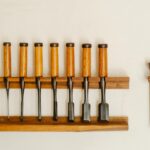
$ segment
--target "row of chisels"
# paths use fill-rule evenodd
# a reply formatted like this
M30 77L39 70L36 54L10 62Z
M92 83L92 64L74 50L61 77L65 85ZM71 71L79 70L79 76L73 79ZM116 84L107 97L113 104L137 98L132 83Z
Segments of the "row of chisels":
M106 78L108 73L107 60L107 44L98 44L98 48L99 52L98 54L99 58L99 65L98 69L100 78L99 87L101 91L101 100L98 106L99 113L98 114L98 120L101 121L108 122L109 120L109 106L106 102L105 94L106 88ZM91 121L90 116L90 104L88 99L89 79L90 75L91 77L91 51L92 45L89 43L85 43L83 44L82 45L82 76L84 79L83 83L84 93L84 100L82 106L82 121L85 122L89 122ZM73 81L72 79L75 75L75 61L74 54L75 44L73 43L66 43L66 76L68 80L67 82L69 94L68 109L68 121L70 122L74 122L75 118L74 112L73 89ZM59 65L58 54L59 44L57 43L50 43L50 75L52 79L51 84L52 84L53 94L53 120L57 121L58 120L57 91L57 81L56 79L59 75ZM41 83L40 79L43 75L43 51L43 43L34 43L34 49L35 57L34 55L35 65L35 72L36 82L38 93L38 120L40 121L42 120L41 99ZM21 97L21 109L20 120L23 121L24 117L24 103L25 77L27 77L27 69L28 43L20 43L19 46L19 51L20 55L19 62L19 75L20 79ZM3 44L4 56L4 81L6 89L7 95L7 102L8 120L9 118L9 88L10 84L9 77L11 77L11 43L9 42L4 42Z

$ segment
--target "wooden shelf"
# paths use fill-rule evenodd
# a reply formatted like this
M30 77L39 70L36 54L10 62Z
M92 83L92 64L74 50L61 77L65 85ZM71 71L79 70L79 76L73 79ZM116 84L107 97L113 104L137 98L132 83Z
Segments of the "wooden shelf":
M41 122L40 123L37 119L37 117L30 116L28 117L24 117L24 121L22 122L20 122L20 120L18 116L11 116L8 121L8 117L0 116L0 131L53 131L57 132L64 131L70 132L89 131L109 131L124 130L128 130L128 118L124 116L125 117L110 117L110 122L108 123L101 123L97 121L97 117L91 117L91 122L89 123L82 123L81 119L80 117L76 117L74 123L69 123L68 124L67 117L59 117L58 121L54 121L53 122L52 117L43 117Z
M129 77L109 77L107 78L106 79L106 85L108 89L128 89L129 87ZM95 89L99 88L99 84L100 78L98 77L90 77L89 80L89 88ZM28 88L36 88L35 79L35 77L26 77L25 80L25 87ZM61 89L67 88L67 78L65 77L58 77L57 80L57 87ZM19 81L19 77L9 77L10 84L10 88L20 88ZM41 81L42 83L41 87L44 88L51 88L51 78L49 77L41 77ZM83 79L82 77L75 77L73 78L74 88L79 89L83 88L82 87ZM2 77L0 77L0 88L4 88L4 78Z

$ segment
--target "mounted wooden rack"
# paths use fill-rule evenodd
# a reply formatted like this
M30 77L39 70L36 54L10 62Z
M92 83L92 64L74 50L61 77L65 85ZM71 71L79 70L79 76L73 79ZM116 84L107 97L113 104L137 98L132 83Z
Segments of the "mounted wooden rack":
M33 116L24 116L24 120L25 121L21 122L19 116L10 116L9 121L6 116L0 116L0 131L54 131L58 132L63 131L75 132L82 131L109 131L124 130L128 130L128 117L124 116L122 116L110 117L110 121L107 123L98 122L97 117L91 117L91 122L89 123L83 123L81 119L81 117L75 117L75 122L71 123L68 122L67 117L58 117L58 121L53 121L52 117L44 116L42 117L42 121L38 121L37 117ZM108 77L106 80L106 84L108 89L128 89L129 87L129 77ZM100 88L99 87L99 83L100 79L99 77L90 77L89 80L89 88L96 89ZM57 77L57 80L58 88L62 89L66 89L67 87L67 78L65 77ZM34 77L26 77L25 80L25 87L28 88L36 88L35 79ZM81 77L74 77L73 80L73 87L76 89L80 89L82 88L83 78ZM20 88L19 79L19 77L9 77L10 84L10 88ZM51 88L51 78L49 77L41 77L42 87L43 88ZM0 88L5 88L4 85L4 78L0 76Z
M129 77L108 77L106 80L106 85L108 89L128 89L129 87ZM99 84L100 78L98 77L90 77L89 80L89 88L96 89L100 88L99 87ZM28 88L36 88L35 77L25 77L25 87ZM61 89L67 88L67 78L65 77L57 77L57 87ZM19 77L9 77L10 87L11 88L20 88ZM73 80L74 85L72 86L76 89L80 89L82 88L83 78L81 77L74 77ZM41 81L42 83L41 87L44 88L51 88L51 78L49 77L41 77ZM4 83L4 78L2 77L0 77L0 88L5 88Z

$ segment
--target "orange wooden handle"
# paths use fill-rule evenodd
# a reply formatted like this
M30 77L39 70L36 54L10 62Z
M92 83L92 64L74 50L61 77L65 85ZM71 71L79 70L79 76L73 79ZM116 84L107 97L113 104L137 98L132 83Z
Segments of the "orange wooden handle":
M50 44L51 58L51 64L50 62L51 66L50 64L51 68L51 77L57 77L58 75L58 69L59 65L58 64L58 48L59 44L57 43L52 43Z
M99 51L99 76L102 77L107 77L108 76L108 72L107 57L107 44L100 44L98 45Z
M43 74L43 57L42 50L43 44L41 43L36 43L34 44L35 48L35 76L37 77L41 77Z
M27 51L28 43L20 43L20 61L19 66L20 64L19 68L20 70L19 71L20 77L24 77L27 76Z
M83 77L87 77L91 76L91 44L83 44L82 47L83 50L82 55L82 75Z
M67 43L66 46L66 71L67 77L73 77L75 73L75 69L74 56L74 43Z
M11 75L11 43L7 42L5 42L3 43L4 53L4 77L10 77Z

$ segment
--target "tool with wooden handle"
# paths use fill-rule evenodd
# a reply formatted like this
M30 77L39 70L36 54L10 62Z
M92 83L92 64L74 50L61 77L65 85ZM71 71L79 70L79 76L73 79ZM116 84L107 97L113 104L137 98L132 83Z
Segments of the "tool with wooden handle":
M4 55L4 81L7 94L7 114L9 120L9 78L11 75L11 43L9 42L5 42L3 43Z
M38 120L40 121L42 120L41 107L41 84L40 77L44 76L43 75L43 55L42 53L43 43L36 43L34 44L35 50L35 72L36 82L38 93Z
M99 72L100 80L101 96L101 103L99 105L99 121L101 121L108 122L109 120L109 106L106 102L105 92L106 90L106 78L108 75L107 57L107 44L100 44L98 45L99 53Z
M73 84L72 77L74 77L75 71L74 55L74 43L66 43L66 72L68 83L69 95L68 110L68 120L69 122L73 122L74 120L74 109L73 94Z
M82 44L82 52L83 50L82 55L82 75L84 79L83 88L84 86L84 103L82 105L82 118L83 122L90 122L90 106L88 98L88 95L89 83L88 79L91 75L91 47L92 45L87 43L86 44Z
M58 112L57 108L58 110L57 106L58 108L57 103L57 85L56 78L58 75L58 66L59 68L58 63L58 50L59 44L57 43L50 43L51 59L51 64L50 62L51 66L51 76L52 80L53 96L53 120L57 121L58 117Z
M20 81L21 95L21 111L20 120L23 121L24 106L24 97L25 83L24 79L27 75L27 53L28 43L20 43L20 54L19 69Z

